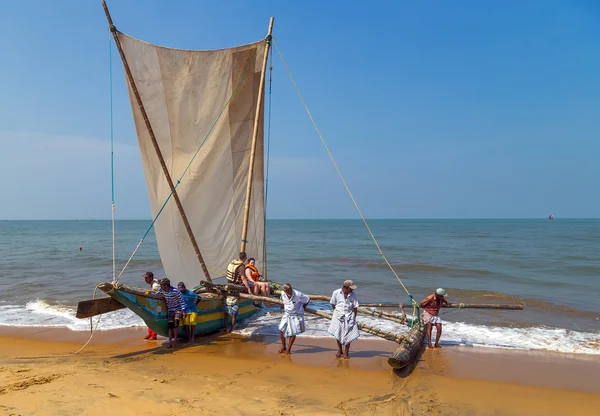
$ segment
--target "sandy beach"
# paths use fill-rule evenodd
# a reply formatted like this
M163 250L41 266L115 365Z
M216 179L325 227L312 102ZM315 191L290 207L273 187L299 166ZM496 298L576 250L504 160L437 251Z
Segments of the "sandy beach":
M0 333L0 413L10 415L58 415L69 414L92 415L118 414L177 415L207 414L276 415L544 415L552 414L600 415L600 384L596 382L600 369L600 360L594 357L559 354L455 347L425 351L412 372L394 373L387 365L387 355L396 348L392 343L376 340L361 340L355 343L351 360L336 360L333 343L323 339L298 339L293 356L281 356L276 353L278 345L276 338L251 339L233 335L203 337L191 346L181 344L174 350L166 350L161 341L149 342L142 340L144 329L97 332L92 341L80 354L72 355L87 339L88 333L65 330L25 330L3 327Z

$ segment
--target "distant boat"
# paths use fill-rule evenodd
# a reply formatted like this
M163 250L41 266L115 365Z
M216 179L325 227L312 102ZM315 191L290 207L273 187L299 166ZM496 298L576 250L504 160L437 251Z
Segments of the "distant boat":
M554 218L552 214L550 214L548 218L548 220L554 220Z

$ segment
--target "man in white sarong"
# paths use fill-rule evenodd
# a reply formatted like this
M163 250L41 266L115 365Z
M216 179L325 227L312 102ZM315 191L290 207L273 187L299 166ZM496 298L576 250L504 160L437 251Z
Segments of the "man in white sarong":
M353 291L357 287L352 280L347 280L343 282L343 287L334 291L330 300L333 310L332 320L329 328L327 332L336 338L338 346L337 358L344 356L344 358L349 358L349 350L351 342L355 340L359 337L359 331L356 321L357 309L359 305L357 297Z
M277 351L281 354L284 353L287 355L291 354L292 347L297 335L305 331L304 313L304 309L311 300L308 296L292 288L291 284L287 283L283 285L281 293L281 299L284 304L280 307L285 310L279 326L280 336L282 347ZM286 340L289 342L286 347Z

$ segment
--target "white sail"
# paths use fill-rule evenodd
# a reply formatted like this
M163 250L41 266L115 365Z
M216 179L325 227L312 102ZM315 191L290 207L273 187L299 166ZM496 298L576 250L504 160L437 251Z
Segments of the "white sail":
M228 262L237 257L240 248L252 135L264 50L264 41L235 48L206 51L190 51L158 47L119 33L125 56L162 154L174 183L183 175L177 191L203 257L212 277L223 276ZM172 282L184 281L191 288L205 278L173 197L155 222L155 229L160 255L165 272ZM171 192L131 87L128 84L130 98L146 180L152 213L155 217ZM263 118L261 107L260 127L254 168L253 185L246 251L249 257L255 257L260 271L263 267L264 227ZM199 148L199 152L186 172L188 165ZM217 119L219 120L210 134L210 130ZM237 91L227 104L237 86Z

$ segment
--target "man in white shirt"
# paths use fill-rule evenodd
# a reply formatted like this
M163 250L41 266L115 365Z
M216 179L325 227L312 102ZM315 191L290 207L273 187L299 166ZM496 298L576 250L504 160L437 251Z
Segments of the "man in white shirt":
M308 296L292 288L291 284L287 283L282 286L281 297L283 304L281 307L284 311L279 327L281 341L282 345L278 352L282 354L290 355L292 347L297 335L305 331L304 314L304 309L311 300ZM286 347L286 340L289 340L289 344Z
M337 359L343 356L349 359L349 350L351 342L359 337L359 331L356 321L357 309L359 305L356 294L353 292L357 287L352 280L346 280L343 284L342 288L334 291L330 300L333 310L333 314L328 333L335 337L338 345L338 351L336 355Z

